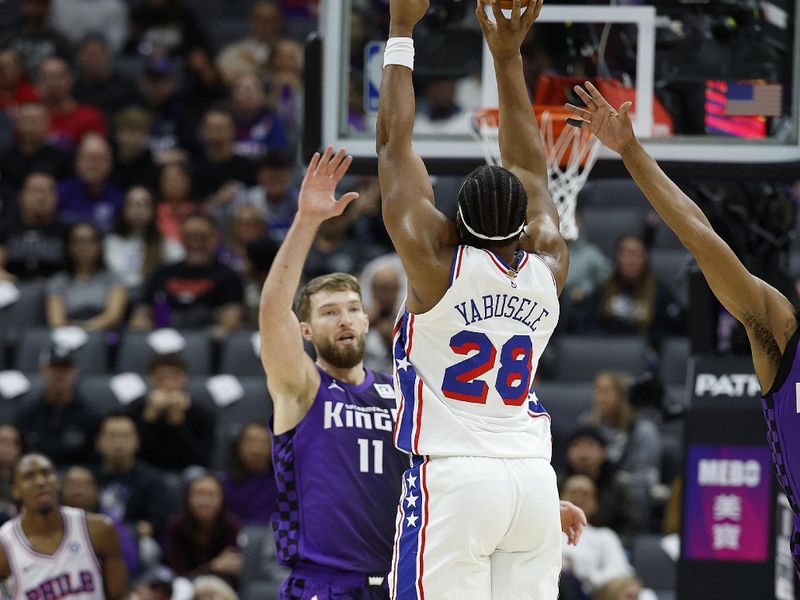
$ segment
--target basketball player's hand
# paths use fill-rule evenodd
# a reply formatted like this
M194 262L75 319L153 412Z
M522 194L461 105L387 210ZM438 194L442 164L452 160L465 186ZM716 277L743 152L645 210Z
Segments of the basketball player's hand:
M345 156L345 149L340 149L334 156L332 147L328 146L322 156L316 152L310 162L303 180L298 200L298 216L302 219L317 225L328 219L341 215L348 204L360 195L356 192L349 192L337 200L335 196L335 188L347 171L352 161L352 156Z
M484 35L493 57L497 60L512 58L520 56L520 48L532 24L538 17L543 4L543 0L531 0L526 10L522 12L520 0L515 0L513 6L510 18L506 18L499 6L497 0L477 0L476 14ZM495 19L495 24L490 21L484 7L484 3L489 3Z
M575 86L575 91L586 105L585 109L571 104L564 105L567 109L579 118L567 121L572 125L588 129L607 147L621 154L624 148L636 140L632 124L628 112L632 105L630 101L623 103L618 110L614 110L592 83L586 82L586 90L579 86Z
M583 510L569 501L560 500L560 515L562 531L567 534L568 540L568 544L576 545L580 538L582 531L587 524L587 520Z
M423 17L429 8L429 0L390 0L389 6L390 12L390 26L389 37L410 37L414 27Z

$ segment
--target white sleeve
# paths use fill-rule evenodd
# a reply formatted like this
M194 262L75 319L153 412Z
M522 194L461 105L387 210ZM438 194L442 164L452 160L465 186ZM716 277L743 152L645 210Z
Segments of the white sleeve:
M609 528L601 528L598 532L598 547L601 551L597 569L586 574L593 589L598 589L610 580L615 578L633 575L633 569L628 560L623 547L617 534Z

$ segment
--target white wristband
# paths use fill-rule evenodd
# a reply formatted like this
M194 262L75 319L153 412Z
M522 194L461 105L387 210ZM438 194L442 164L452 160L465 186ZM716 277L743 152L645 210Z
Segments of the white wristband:
M383 67L390 65L398 65L406 67L413 71L414 63L414 47L413 38L407 37L394 37L388 39L385 47Z

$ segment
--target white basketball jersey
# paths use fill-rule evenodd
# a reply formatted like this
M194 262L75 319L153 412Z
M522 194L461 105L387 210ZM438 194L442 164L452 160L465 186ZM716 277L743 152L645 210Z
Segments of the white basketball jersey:
M51 555L39 553L32 549L22 530L19 516L4 524L0 530L0 539L12 574L4 584L14 600L52 600L64 598L71 600L104 600L105 596L101 568L90 540L84 510L61 506L60 511L64 526L63 538L57 550Z
M541 355L557 324L559 312L556 284L551 270L539 256L522 252L516 271L509 269L492 251L460 245L455 252L449 288L437 305L423 314L401 313L396 324L393 343L395 388L398 405L395 439L398 448L414 455L550 458L552 449L549 417L532 392L532 382Z

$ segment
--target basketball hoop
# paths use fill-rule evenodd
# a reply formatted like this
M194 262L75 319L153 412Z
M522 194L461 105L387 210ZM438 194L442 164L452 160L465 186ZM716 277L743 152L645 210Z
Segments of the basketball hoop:
M600 146L599 141L587 130L571 126L565 122L572 114L559 106L534 106L538 121L546 156L550 192L559 214L561 235L566 239L577 239L578 233L575 217L577 197L596 161ZM468 114L469 129L474 138L483 144L486 162L491 165L501 165L501 159L498 139L499 123L499 108L483 108Z

